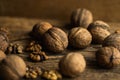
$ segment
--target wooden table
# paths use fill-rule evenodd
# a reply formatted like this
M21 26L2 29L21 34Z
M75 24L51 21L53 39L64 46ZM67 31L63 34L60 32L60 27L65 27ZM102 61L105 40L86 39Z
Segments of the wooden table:
M113 69L103 69L98 66L97 66L95 58L95 51L101 47L101 45L93 45L91 44L90 46L85 49L79 50L74 50L66 49L66 50L61 53L63 54L58 54L52 55L54 54L49 54L49 52L47 52L48 56L49 56L49 60L47 60L43 62L32 62L28 60L28 53L24 52L23 54L16 54L20 56L25 60L26 64L28 64L34 66L39 66L45 69L49 70L54 69L58 69L58 63L62 56L68 53L69 52L80 52L85 57L87 65L85 71L82 73L81 73L79 77L73 78L63 78L63 80L120 80L120 67L117 67ZM0 26L5 27L7 27L10 32L9 38L10 40L10 42L15 43L19 43L25 47L29 42L31 38L28 35L29 32L31 31L34 24L39 22L42 21L47 21L51 23L53 25L57 27L59 27L63 29L64 31L68 32L69 30L69 28L64 26L68 23L61 22L63 21L51 20L45 20L33 19L17 18L4 17L0 17ZM110 23L112 22L108 23L111 27L111 32L113 32L118 29L120 28L120 24L118 23ZM37 80L39 80L38 78Z

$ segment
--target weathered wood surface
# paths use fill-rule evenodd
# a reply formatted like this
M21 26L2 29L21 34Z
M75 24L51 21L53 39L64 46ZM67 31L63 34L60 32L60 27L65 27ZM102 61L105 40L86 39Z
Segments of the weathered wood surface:
M24 52L23 54L19 54L19 56L20 56L25 60L26 64L32 65L35 66L39 66L45 69L49 69L47 70L54 69L58 69L58 63L61 57L69 52L79 52L84 55L84 56L86 60L87 66L84 72L79 75L81 76L74 78L63 78L63 80L120 80L120 66L113 69L107 70L108 69L103 69L98 66L97 65L95 59L95 52L99 47L100 49L101 45L91 45L85 49L79 50L73 50L67 49L61 54L50 54L48 51L47 54L49 55L50 59L43 62L33 62L29 61L28 57L28 53ZM0 17L0 28L1 26L3 27L7 27L10 32L9 39L10 37L10 42L15 43L19 43L25 47L29 42L31 38L28 35L29 32L31 31L34 24L39 22L42 21L47 21L51 23L53 25L61 28L65 30L63 31L69 31L68 27L64 27L66 23L62 22L63 21L51 20L43 20L33 19L17 18L4 17ZM109 24L111 27L111 32L113 32L118 29L120 29L120 24L118 23L109 23ZM39 78L38 80L40 80Z

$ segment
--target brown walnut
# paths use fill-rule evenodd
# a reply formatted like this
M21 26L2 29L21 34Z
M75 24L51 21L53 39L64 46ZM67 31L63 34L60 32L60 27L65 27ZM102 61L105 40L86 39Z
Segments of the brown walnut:
M118 49L113 47L103 47L97 51L96 54L96 58L97 62L101 67L106 68L112 68L120 64L120 53Z
M81 54L76 52L77 53L72 52L70 53L69 53L62 58L61 59L59 63L59 68L61 73L66 76L70 77L74 77L77 76L84 71L86 66L86 62L84 58Z
M59 28L55 27L54 27L50 29L43 35L43 46L48 50L54 52L62 52L68 45L68 40L67 36L65 32Z
M78 27L78 26L82 27L87 28L90 23L92 23L93 19L92 13L88 10L83 8L84 9L81 8L80 8L76 9L76 10L72 12L71 19L71 24L74 26Z
M103 43L103 41L106 37L110 35L109 28L111 27L106 23L102 21L98 20L92 23L88 26L88 30L89 30L92 36L92 40L94 40L91 42L99 44Z
M40 40L44 33L51 28L52 28L52 25L50 23L46 22L42 22L35 24L33 27L31 35L39 40Z
M90 33L87 29L79 27L75 27L77 28L72 28L69 33L68 37L70 45L76 48L87 48L85 47L89 46L90 42L91 44L92 38L92 37Z
M6 54L1 50L0 51L0 62L4 59L6 58Z
M1 64L0 69L0 80L18 80L25 75L26 71L26 65L22 58L18 57L20 56L12 55L8 55L6 58L1 61L0 66Z
M103 42L102 46L112 46L116 48L120 51L120 33L114 33L105 38L105 40Z

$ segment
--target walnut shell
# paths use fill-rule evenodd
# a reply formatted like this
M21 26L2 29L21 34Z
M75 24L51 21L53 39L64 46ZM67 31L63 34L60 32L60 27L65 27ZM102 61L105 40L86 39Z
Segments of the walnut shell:
M0 51L0 61L1 61L6 58L6 54L1 50Z
M70 53L69 53L62 58L61 59L59 63L59 68L61 73L66 76L73 77L77 76L84 71L86 66L86 62L83 56L79 53L75 52L76 53L72 52Z
M48 50L54 52L62 52L68 45L68 40L67 36L65 32L59 28L55 27L54 27L50 29L43 35L43 46Z
M34 37L40 40L40 39L45 32L49 29L53 27L52 26L50 23L46 22L40 22L42 23L38 23L33 26L32 33L31 33L33 36Z
M1 61L0 66L1 64L0 69L0 80L19 80L19 78L24 76L26 72L26 65L22 58L18 57L20 56L12 55L7 56L6 58Z
M88 30L89 30L92 36L92 40L94 40L91 42L98 44L104 43L103 42L103 41L106 37L110 35L109 28L110 28L108 24L102 21L98 21L100 20L96 21L92 23L88 26Z
M78 27L78 26L82 27L87 28L90 23L92 23L93 19L92 13L88 10L83 8L84 9L81 8L80 8L76 9L76 10L72 12L71 19L71 24L74 26Z
M110 35L104 39L102 46L112 46L116 48L120 51L120 34L118 33L114 33Z
M92 38L92 37L90 33L87 29L79 27L78 27L71 29L68 36L69 41L70 45L76 48L87 48L85 47L89 46L90 42L91 44Z
M113 47L103 47L97 51L96 54L96 58L97 62L101 67L106 68L112 68L120 64L120 53L118 49Z
M0 51L1 49L4 53L5 52L9 44L9 40L7 35L6 32L2 31L0 31Z

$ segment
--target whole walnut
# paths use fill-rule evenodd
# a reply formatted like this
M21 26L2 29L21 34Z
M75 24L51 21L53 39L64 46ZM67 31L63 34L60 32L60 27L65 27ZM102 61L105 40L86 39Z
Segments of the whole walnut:
M6 58L1 61L0 66L0 80L20 80L20 78L24 76L26 72L26 65L22 58L18 57L20 56L12 55L8 55Z
M5 30L0 29L0 51L1 49L4 53L5 52L9 44L9 40L8 37L7 32L3 31Z
M48 50L54 52L62 52L68 45L68 40L67 36L65 32L59 28L55 27L54 27L50 29L43 35L43 46Z
M87 28L90 23L92 23L93 19L92 13L88 10L83 8L80 8L76 9L76 10L72 12L71 19L71 24L74 26L78 27L78 26L82 27Z
M86 66L86 62L84 58L80 53L76 52L72 52L70 53L69 53L62 58L61 59L59 63L59 68L61 73L66 76L71 77L76 77L77 76L84 71Z
M0 51L0 62L4 59L6 58L6 54L1 50Z
M92 37L90 33L87 29L79 27L74 27L76 28L72 28L70 31L68 35L68 39L71 46L77 48L87 48L85 47L89 46L90 42L91 44L92 38Z
M40 40L40 39L45 32L49 29L53 27L52 26L50 23L46 22L41 22L36 24L33 26L33 27L31 35L36 38Z
M98 20L92 23L88 26L88 29L92 35L92 39L93 41L91 42L99 44L103 43L103 41L106 37L110 35L109 28L111 27L106 23L102 21Z
M116 48L120 51L120 33L112 33L112 34L105 38L105 40L103 42L102 46L112 46Z
M120 64L120 53L118 49L113 47L103 47L99 49L96 53L96 58L97 62L101 67L106 68L112 68Z

